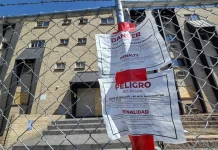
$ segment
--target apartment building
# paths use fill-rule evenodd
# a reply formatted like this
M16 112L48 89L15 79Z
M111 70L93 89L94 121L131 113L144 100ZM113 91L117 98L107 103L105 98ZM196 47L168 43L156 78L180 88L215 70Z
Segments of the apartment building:
M4 116L8 117L14 114L40 114L65 115L69 118L74 117L92 117L101 116L101 112L100 93L98 81L97 53L95 43L95 34L102 33L112 33L116 31L116 16L113 8L100 10L80 11L65 12L57 14L50 14L38 16L21 17L20 19L14 18L9 18L8 21L1 25L2 41L0 73L1 73L0 97L0 109L4 111ZM183 9L168 9L164 10L153 10L153 14L155 18L161 34L166 41L173 64L169 64L166 68L174 68L179 99L179 106L181 114L189 113L191 110L200 113L212 112L218 99L217 86L218 79L215 72L217 69L217 35L216 28L214 24L218 25L217 16L212 15L208 18L208 13L201 10L190 11ZM145 10L129 10L129 20L138 24L146 17ZM4 117L0 116L0 122L2 125L2 132L7 121Z

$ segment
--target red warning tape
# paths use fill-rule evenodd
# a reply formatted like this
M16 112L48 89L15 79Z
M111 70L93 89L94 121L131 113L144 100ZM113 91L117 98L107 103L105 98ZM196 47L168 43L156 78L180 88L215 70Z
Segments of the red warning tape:
M115 78L116 84L124 84L125 82L136 81L146 81L147 79L147 75L145 67L144 69L127 70L122 72L117 72ZM137 136L129 135L130 140L132 144L132 150L155 150L154 139L153 135L147 135ZM115 34L121 31L127 31L131 32L135 30L135 24L133 23L123 22L118 24L118 32L113 33Z
M116 84L123 84L127 82L134 81L146 81L147 79L146 69L144 68L145 69L140 69L128 70L120 72L117 72L115 78Z

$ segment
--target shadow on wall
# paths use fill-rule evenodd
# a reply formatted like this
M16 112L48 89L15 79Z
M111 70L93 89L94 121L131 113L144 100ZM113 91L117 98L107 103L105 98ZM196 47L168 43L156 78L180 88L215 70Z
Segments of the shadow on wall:
M59 106L55 111L53 115L65 115L67 119L68 118L72 118L73 117L72 112L72 108L71 95L71 91L68 89L63 98L61 99L63 100L57 100L60 102Z
M11 106L10 108L10 102L8 102L8 98L12 96L8 94L9 87L13 89L14 84L10 84L15 82L17 81L13 81L13 69L8 75L8 69L11 69L7 66L10 66L12 58L14 54L14 49L16 46L23 24L21 23L17 23L12 25L7 25L3 27L4 32L3 33L4 38L7 40L7 44L3 47L2 53L0 61L0 81L1 79L3 83L0 86L0 93L1 91L0 100L0 109L3 110L4 115L7 119L8 117ZM0 135L3 135L6 123L6 121L1 114L0 119ZM8 86L11 85L12 85L12 87ZM13 33L16 32L16 34Z

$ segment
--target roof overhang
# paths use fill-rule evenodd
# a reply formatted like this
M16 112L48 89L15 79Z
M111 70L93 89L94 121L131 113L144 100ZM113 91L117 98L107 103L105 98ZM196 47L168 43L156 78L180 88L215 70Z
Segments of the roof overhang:
M25 49L24 50L16 59L17 60L21 60L32 59L36 59L44 57L42 56L44 51L44 48L27 48Z
M70 85L74 88L99 88L98 78L99 80L98 72L92 71L94 72L90 71L92 72L77 72L77 73L70 82Z

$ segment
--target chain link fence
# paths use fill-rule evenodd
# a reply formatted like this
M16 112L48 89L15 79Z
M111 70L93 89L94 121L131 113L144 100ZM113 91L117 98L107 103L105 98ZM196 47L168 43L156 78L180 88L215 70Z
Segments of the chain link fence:
M4 17L0 18L0 39L1 43L0 56L0 145L2 149L22 150L27 149L56 149L60 150L77 149L131 149L131 144L127 136L115 141L112 141L108 139L101 112L102 114L100 91L98 82L97 53L95 42L95 34L101 33L106 34L116 32L117 28L115 9L114 7L103 8L74 11L57 12L53 13L12 17ZM207 5L202 4L191 6L186 6L179 4L173 7L169 2L163 5L158 6L152 3L146 6L136 3L124 4L125 8L125 20L139 25L146 17L146 11L151 11L156 21L160 33L164 38L173 62L163 69L173 68L175 73L177 91L179 99L178 103L187 143L183 144L175 145L160 142L156 142L156 149L214 149L218 148L218 117L217 111L218 97L218 60L218 37L217 33L218 19L218 8L216 4ZM153 73L160 71L156 69Z

